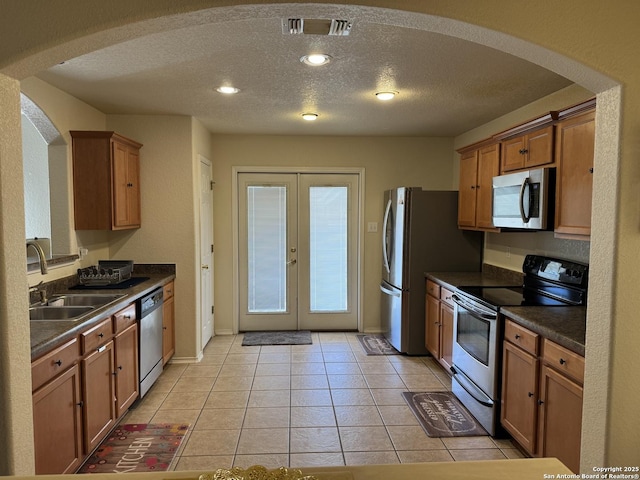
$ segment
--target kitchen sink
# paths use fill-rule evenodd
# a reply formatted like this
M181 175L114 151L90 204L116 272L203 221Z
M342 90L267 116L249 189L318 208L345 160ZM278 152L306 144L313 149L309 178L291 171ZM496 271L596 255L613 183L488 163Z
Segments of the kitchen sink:
M94 306L38 306L29 308L30 321L66 321L79 319L92 310L94 310Z
M48 306L55 307L101 307L117 300L125 296L124 294L61 294L52 296L47 303Z

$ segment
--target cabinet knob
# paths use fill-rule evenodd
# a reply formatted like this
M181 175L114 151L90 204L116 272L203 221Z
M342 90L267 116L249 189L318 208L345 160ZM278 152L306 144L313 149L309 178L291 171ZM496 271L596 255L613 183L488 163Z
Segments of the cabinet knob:
M522 337L518 334L515 334L515 339L518 340Z
M60 360L58 360L54 362L56 364L54 365L60 366L62 365L62 361Z
M100 338L103 338L104 336L104 332L103 334L102 332L98 334L99 339Z
M83 407L84 403L85 402L81 401L75 404L78 405L76 406Z
M535 395L531 392L528 392L528 397L530 398L534 396Z
M131 319L131 316L129 315L124 315L123 318L129 320Z
M163 330L167 330L167 327L165 326L163 326Z
M567 361L562 358L560 358L559 363L562 365L564 365L566 362Z
M589 169L589 173L593 174L594 172L594 168L592 167L590 168Z
M542 400L538 400L538 405L543 405L544 403L544 401Z
M476 188L475 185L471 185L471 189L475 189Z

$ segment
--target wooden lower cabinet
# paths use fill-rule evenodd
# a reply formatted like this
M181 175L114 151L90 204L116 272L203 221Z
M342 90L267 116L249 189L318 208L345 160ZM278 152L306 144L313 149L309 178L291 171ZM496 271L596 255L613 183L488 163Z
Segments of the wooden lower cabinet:
M503 351L503 374L501 420L502 425L525 450L533 456L546 457L556 457L575 473L579 472L582 416L584 358L545 338L540 338L535 334L507 319L505 329L505 339ZM520 347L511 342L512 335L515 341L522 341Z
M134 322L125 329L117 334L114 340L115 352L115 378L116 418L120 418L134 402L138 398L139 392L138 349L138 326L134 318Z
M83 392L84 404L83 408L84 418L84 428L85 450L88 452L92 451L115 425L116 418L115 407L114 358L114 343L112 339L106 344L101 346L82 360Z
M538 364L537 358L514 345L509 342L504 342L503 355L503 379L501 405L501 420L502 424L519 444L532 455L535 453L535 446L537 431L537 404Z
M580 456L583 392L582 386L547 366L543 364L540 375L540 407L539 414L538 455L544 457L557 457L574 472L578 472L580 465Z
M82 410L80 380L80 370L78 364L74 363L71 367L41 387L33 393L33 415L35 458L35 471L36 475L74 473L81 463L84 457L82 431Z
M425 345L427 349L440 364L448 371L452 365L453 335L453 317L452 292L430 280L427 280L425 307Z
M168 282L163 288L163 365L167 363L175 353L175 317L174 282Z

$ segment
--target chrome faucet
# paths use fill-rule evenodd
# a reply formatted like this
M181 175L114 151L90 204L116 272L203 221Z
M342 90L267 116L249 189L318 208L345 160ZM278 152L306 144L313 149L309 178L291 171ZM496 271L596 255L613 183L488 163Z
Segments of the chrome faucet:
M48 273L47 260L44 252L41 246L37 242L30 240L25 243L28 252L29 247L33 247L36 251L37 255L39 259L40 270L43 275Z

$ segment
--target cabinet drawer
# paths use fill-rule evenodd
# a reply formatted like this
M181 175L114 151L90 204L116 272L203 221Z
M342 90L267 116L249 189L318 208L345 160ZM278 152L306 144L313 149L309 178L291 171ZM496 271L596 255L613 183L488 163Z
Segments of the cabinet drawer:
M505 326L505 339L515 345L537 357L539 350L539 335L521 326L507 318Z
M441 297L440 296L440 285L430 280L427 280L426 285L426 293L437 298Z
M96 349L100 346L108 342L113 336L112 318L107 318L92 328L86 331L80 335L82 344L82 353L83 355L92 350Z
M114 332L117 333L124 330L136 321L136 313L135 304L131 304L131 305L113 315L114 325Z
M452 298L453 292L443 287L442 287L440 291L440 300L448 305L452 307L454 306Z
M79 357L79 345L76 337L36 360L32 364L32 390L34 391L51 379L66 370L74 364Z
M174 283L173 281L168 283L163 286L163 297L165 300L174 296Z
M585 361L583 357L545 338L543 344L543 350L542 357L544 362L558 371L577 380L582 385L584 381L584 373Z

